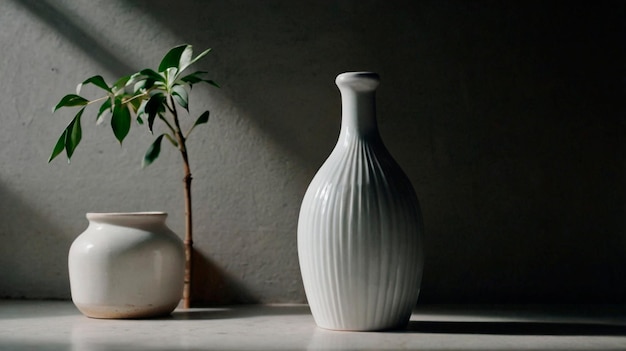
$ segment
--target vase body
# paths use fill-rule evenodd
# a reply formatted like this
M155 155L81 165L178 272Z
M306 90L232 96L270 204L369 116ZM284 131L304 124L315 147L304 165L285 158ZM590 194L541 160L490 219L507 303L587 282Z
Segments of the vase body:
M70 248L68 260L72 300L79 310L88 317L97 318L148 318L170 314L176 307L182 296L184 272L184 252L182 241L164 224L167 214L162 212L138 212L134 213L88 213L89 227L76 238Z
M418 201L410 181L385 148L377 129L375 106L375 90L379 83L378 74L366 72L343 73L335 79L342 96L342 121L339 139L333 151L314 177L303 199L298 222L298 252L301 271L307 299L316 323L325 329L361 331L405 328L418 298L422 274L423 261L421 236L423 227Z

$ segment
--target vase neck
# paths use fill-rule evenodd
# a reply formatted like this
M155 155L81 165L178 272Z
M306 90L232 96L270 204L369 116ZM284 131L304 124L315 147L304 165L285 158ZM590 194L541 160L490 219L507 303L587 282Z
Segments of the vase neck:
M341 93L342 109L342 120L340 136L340 140L345 140L355 138L379 138L376 117L375 90L379 83L379 78L377 74L366 72L352 72L341 74L337 77L336 83Z

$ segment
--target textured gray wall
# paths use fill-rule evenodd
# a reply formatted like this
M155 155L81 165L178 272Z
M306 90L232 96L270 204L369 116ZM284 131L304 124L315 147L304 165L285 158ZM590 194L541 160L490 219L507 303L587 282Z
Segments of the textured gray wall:
M378 96L379 123L384 140L414 184L423 207L426 231L426 262L421 302L626 302L626 267L624 111L625 7L622 2L478 2L456 1L146 1L7 0L0 2L0 276L0 297L69 298L66 253L73 239L86 227L85 212L159 210L170 212L169 227L183 233L181 166L174 149L165 149L157 163L141 171L140 159L152 139L144 129L135 127L121 149L106 125L92 126L90 115L83 119L84 138L70 166L61 159L46 164L52 145L71 117L66 111L51 116L50 108L84 78L99 72L109 79L139 68L156 65L167 48L187 41L199 50L211 46L215 51L198 65L224 86L219 90L201 87L191 94L196 113L209 108L212 112L208 128L199 129L190 141L194 183L196 246L201 256L196 299L213 303L260 302L301 302L305 300L297 262L296 227L300 202L310 179L333 147L338 134L340 103L333 77L344 71L373 70L383 77Z

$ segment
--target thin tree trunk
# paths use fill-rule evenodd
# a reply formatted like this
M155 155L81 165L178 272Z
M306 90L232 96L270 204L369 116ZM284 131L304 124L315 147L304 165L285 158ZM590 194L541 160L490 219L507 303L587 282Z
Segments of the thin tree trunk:
M186 230L184 242L185 254L185 269L184 278L183 301L183 308L191 308L191 285L192 273L193 251L192 226L192 211L191 186L192 178L186 157L184 166L185 170L184 184L185 206L185 226Z
M191 307L192 266L193 256L192 203L191 188L192 178L186 144L186 139L181 130L175 103L170 94L171 111L173 116L174 122L176 128L175 132L178 143L179 150L183 159L184 176L183 180L184 186L185 208L185 236L184 240L185 260L184 285L183 290L183 308L187 309Z

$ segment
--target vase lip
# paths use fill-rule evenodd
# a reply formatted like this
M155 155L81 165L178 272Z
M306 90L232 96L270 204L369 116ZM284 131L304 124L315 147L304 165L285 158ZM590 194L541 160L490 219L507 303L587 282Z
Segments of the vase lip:
M376 89L380 82L380 77L377 73L373 72L365 71L356 71L354 72L347 72L339 74L336 78L335 82L337 86L341 89L343 87L349 87L358 91L372 91Z

